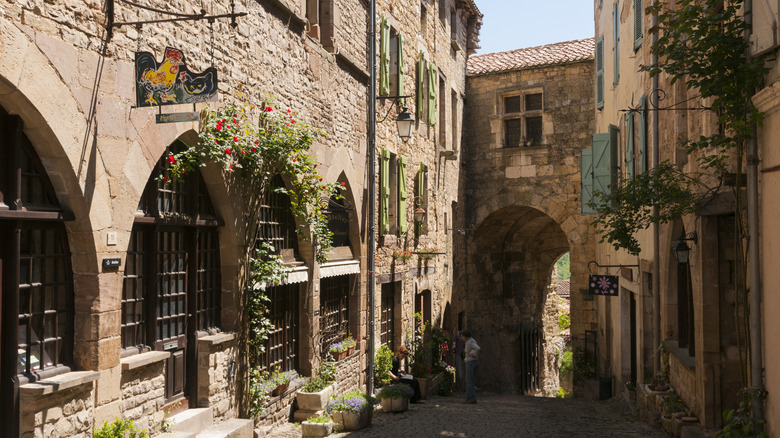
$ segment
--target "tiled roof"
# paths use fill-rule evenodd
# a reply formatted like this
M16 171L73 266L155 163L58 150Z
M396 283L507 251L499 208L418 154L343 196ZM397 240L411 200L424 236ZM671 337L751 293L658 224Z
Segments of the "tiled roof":
M563 296L569 296L570 294L570 280L561 280L558 282L557 289L557 294Z
M594 59L595 45L595 38L586 39L563 42L541 46L487 54L471 56L468 61L467 68L467 75L472 76L501 72L505 72L558 64L563 64Z

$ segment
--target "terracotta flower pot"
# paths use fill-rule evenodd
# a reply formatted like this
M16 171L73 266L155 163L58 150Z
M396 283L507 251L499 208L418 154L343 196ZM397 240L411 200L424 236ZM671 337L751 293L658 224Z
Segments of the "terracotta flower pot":
M273 390L272 395L273 396L278 396L282 394L287 390L289 386L289 381L288 383L282 384L278 386Z

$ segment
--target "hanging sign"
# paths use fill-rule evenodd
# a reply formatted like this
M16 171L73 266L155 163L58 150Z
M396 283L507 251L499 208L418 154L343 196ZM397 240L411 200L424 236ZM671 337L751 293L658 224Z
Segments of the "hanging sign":
M589 275L589 294L593 295L612 296L618 296L619 276L599 275Z
M188 69L182 51L175 48L167 47L163 61L159 63L155 60L154 55L148 52L136 52L135 62L136 104L139 107L194 103L217 100L218 85L216 68L211 67L198 74Z

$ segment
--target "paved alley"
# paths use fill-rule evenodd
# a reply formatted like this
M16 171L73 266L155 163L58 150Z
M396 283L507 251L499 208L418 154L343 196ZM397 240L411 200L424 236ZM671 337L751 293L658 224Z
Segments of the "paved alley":
M462 394L455 394L450 397L434 397L419 405L411 405L408 411L396 414L384 413L379 408L375 413L372 425L360 431L330 435L334 437L363 437L380 438L403 437L456 437L460 438L507 437L667 437L664 432L634 419L630 407L619 397L604 402L592 402L581 399L562 399L480 393L478 405L462 405ZM300 429L295 425L289 424L274 430L267 436L279 438L301 437Z

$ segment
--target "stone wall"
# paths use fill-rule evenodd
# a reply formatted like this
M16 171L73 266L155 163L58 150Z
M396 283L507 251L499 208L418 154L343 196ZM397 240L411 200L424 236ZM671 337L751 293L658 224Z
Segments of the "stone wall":
M133 420L138 429L152 431L160 426L164 418L163 407L165 403L165 361L160 361L145 366L123 372L121 384L121 417Z
M199 338L198 361L198 407L212 407L215 422L219 422L238 416L236 395L238 390L238 373L237 342L235 334L221 334ZM232 368L234 375L230 375Z
M85 384L46 395L30 394L25 391L21 391L21 398L20 402L24 409L20 419L20 437L25 438L86 438L92 436L93 420L91 409L94 402L94 385L91 383Z

